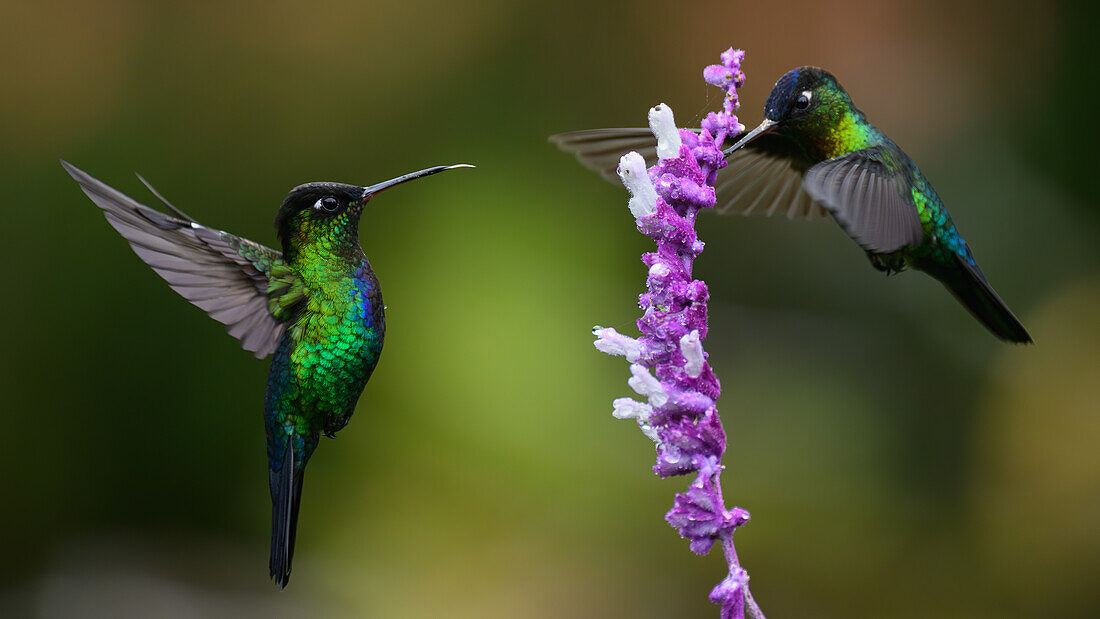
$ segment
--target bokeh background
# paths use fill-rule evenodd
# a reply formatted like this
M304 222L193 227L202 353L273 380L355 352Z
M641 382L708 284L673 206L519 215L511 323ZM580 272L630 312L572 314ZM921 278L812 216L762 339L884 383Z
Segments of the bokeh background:
M0 381L0 615L7 617L717 617L705 594L723 576L720 556L695 557L661 518L685 480L657 480L650 471L652 447L631 424L612 420L610 399L626 395L627 364L594 352L589 331L594 323L632 331L648 241L634 230L623 192L547 144L547 135L571 129L644 124L647 108L664 100L686 126L721 102L700 74L729 44L748 50L742 121L753 126L772 81L794 65L818 64L836 73L860 107L914 157L939 190L989 278L1035 336L1035 347L1004 346L983 330L937 283L917 273L884 279L833 224L705 216L699 225L708 245L696 268L712 290L711 360L725 387L720 406L729 437L725 495L754 514L736 540L758 599L770 617L1096 617L1100 612L1100 222L1095 195L1097 21L1087 3L646 2L167 2L44 0L0 5L0 183L5 189L3 341ZM269 509L261 415L266 368L141 264L57 164L61 156L125 191L150 200L134 170L201 222L273 245L273 213L290 187L314 179L367 184L430 165L471 161L479 166L405 186L372 203L360 237L382 281L389 310L386 351L349 427L322 446L309 466L293 580L281 595L267 581Z

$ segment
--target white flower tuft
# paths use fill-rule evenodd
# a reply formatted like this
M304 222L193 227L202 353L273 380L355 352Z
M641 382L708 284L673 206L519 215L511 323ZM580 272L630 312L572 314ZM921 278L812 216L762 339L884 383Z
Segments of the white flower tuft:
M655 443L660 443L660 438L658 434L656 429L652 426L639 422L639 426L643 434L648 438Z
M646 436L655 443L659 443L660 439L655 428L649 424L649 420L650 416L653 412L653 408L648 404L629 398L618 398L613 401L613 417L620 419L635 419L641 431Z
M613 328L605 328L595 327L592 333L598 337L594 344L598 350L607 354L623 356L632 363L638 360L642 353L642 344L636 339L620 334Z
M663 278L671 274L671 270L664 262L655 262L650 268L648 272L649 276L657 278Z
M636 392L640 395L647 397L651 406L657 408L663 406L668 400L668 395L660 383L650 372L646 367L636 363L631 365L632 378L628 379L628 385Z
M653 411L652 407L645 403L629 398L618 398L613 401L613 416L618 419L636 419L641 423L647 423L650 415Z
M650 109L648 115L650 127L658 141L657 148L657 154L660 159L678 158L682 141L675 124L674 116L670 107L662 103Z
M689 376L696 378L701 374L704 360L704 353L698 330L694 330L680 338L680 348L685 360L685 364L684 369Z
M631 213L636 219L656 213L657 194L656 190L648 174L644 158L636 152L631 152L621 157L617 172L624 185L632 195L628 204Z

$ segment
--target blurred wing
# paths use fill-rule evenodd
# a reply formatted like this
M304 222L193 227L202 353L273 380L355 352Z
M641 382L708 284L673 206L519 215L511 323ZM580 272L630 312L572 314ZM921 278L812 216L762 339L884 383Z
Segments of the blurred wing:
M825 211L803 190L802 175L811 164L794 142L777 134L763 134L727 157L727 167L719 171L716 183L717 207L721 214L762 215L766 216L783 215L792 220L798 218L809 220L825 218Z
M134 252L183 297L226 326L229 333L240 341L243 348L263 359L274 351L284 330L287 314L279 311L289 298L301 291L292 270L283 263L280 252L228 233L204 227L188 217L180 218L170 216L143 205L62 160L62 165L79 184L87 196L103 210L105 218L130 244Z
M594 171L613 184L620 184L621 180L617 173L620 157L632 151L637 152L645 158L647 166L651 166L656 160L656 140L650 129L636 128L610 128L569 132L553 135L548 139L562 150L573 153L581 164Z
M723 214L763 215L768 216L783 214L790 219L801 218L810 220L825 217L825 212L802 190L801 175L811 165L794 143L780 136L765 134L727 157L727 167L719 171L716 182L717 212ZM551 136L550 141L563 150L573 153L584 166L599 173L608 181L618 184L620 180L616 172L621 156L635 150L651 165L656 162L656 141L650 129L626 128L578 131ZM739 135L730 138L729 144L738 139Z
M806 192L825 207L848 235L867 251L877 253L890 253L905 247L920 244L923 240L923 232L917 210L909 194L904 188L897 174L891 171L889 155L882 146L857 151L825 161L810 168L802 178Z

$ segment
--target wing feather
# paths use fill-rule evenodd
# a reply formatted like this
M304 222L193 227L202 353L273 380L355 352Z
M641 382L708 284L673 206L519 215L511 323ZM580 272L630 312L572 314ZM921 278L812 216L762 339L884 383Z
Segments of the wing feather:
M177 216L168 215L140 203L62 160L62 165L79 184L86 195L101 209L109 224L127 240L134 252L179 294L226 326L229 333L241 341L241 346L259 358L271 355L285 330L285 323L274 316L269 309L271 280L275 279L272 271L277 270L280 278L290 277L291 270L284 265L280 252L228 233L202 226L174 207L150 187L156 197L169 207ZM294 287L282 284L277 288L284 291Z
M636 128L612 128L570 132L551 136L549 140L563 150L574 153L581 164L597 173L610 182L617 184L621 182L616 172L621 156L632 151L637 152L643 156L650 166L656 159L656 141L650 129Z
M830 212L841 227L864 249L873 253L890 253L905 247L916 245L923 241L923 232L916 208L893 169L889 152L882 146L857 151L825 161L810 168L803 177L803 186L808 194Z
M716 183L716 209L719 214L784 214L789 218L817 219L826 213L801 188L801 175L811 164L794 143L781 136L768 134L762 136L727 157L727 166L719 171ZM563 150L573 153L584 166L597 172L607 180L616 184L620 182L616 171L621 156L632 150L641 154L650 166L656 161L656 140L648 128L618 128L578 131L554 135L549 140ZM730 143L739 136L732 136Z

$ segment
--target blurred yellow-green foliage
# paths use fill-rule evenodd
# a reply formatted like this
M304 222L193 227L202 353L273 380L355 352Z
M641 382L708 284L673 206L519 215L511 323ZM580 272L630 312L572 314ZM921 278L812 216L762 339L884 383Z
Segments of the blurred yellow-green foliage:
M610 418L610 399L628 394L626 364L593 351L589 329L596 323L632 331L647 241L634 231L623 190L605 183L545 142L560 130L643 124L648 107L664 100L686 125L719 103L700 71L730 44L748 49L742 121L754 125L771 82L789 67L814 63L834 71L862 109L912 155L935 184L990 279L1038 342L1026 349L996 342L933 280L915 273L884 279L834 225L706 216L699 227L709 246L696 267L712 288L711 360L724 385L721 412L730 438L725 496L755 516L736 538L757 598L770 617L1094 617L1100 614L1100 219L1095 194L1097 20L1086 3L668 2L180 2L43 0L0 4L0 181L4 189L5 285L0 460L0 613L4 617L716 617L705 595L723 574L719 556L695 557L661 518L685 480L658 481L649 471L653 449L634 427ZM147 197L133 170L202 222L271 244L274 212L290 186L317 179L366 184L430 165L471 161L479 167L402 187L373 202L360 231L389 303L386 351L349 427L317 452L306 483L294 578L282 595L266 580L269 515L261 417L266 368L141 264L56 163L61 156L133 195Z

